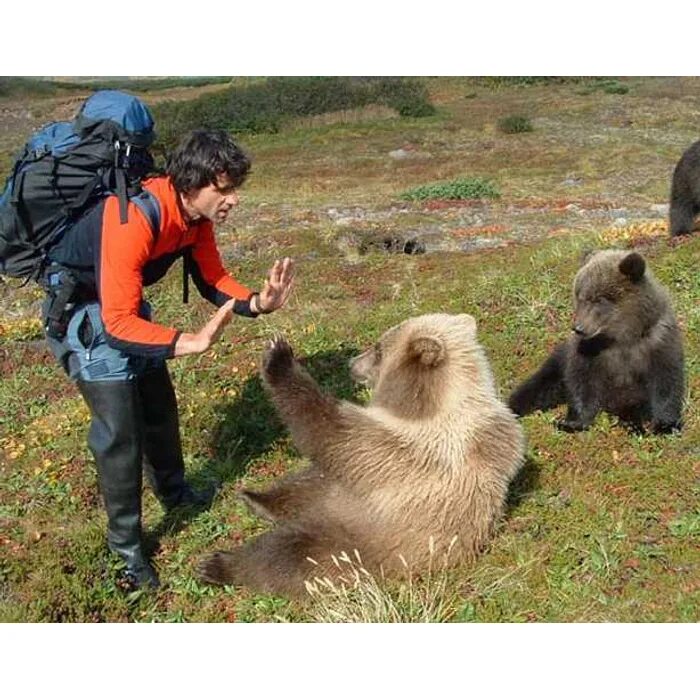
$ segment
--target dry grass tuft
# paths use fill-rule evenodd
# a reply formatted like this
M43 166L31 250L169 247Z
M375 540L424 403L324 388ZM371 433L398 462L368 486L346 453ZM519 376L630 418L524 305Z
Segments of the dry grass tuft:
M382 573L378 578L364 568L359 551L353 550L354 558L342 551L339 557L332 556L333 564L339 570L336 576L315 577L312 581L305 581L306 588L312 600L309 612L312 619L317 622L341 622L378 623L409 622L414 623L447 622L453 619L459 607L456 591L450 590L447 564L451 550L458 539L454 537L438 565L434 567L435 549L433 537L429 539L430 561L428 571L422 576L416 576L404 558L399 555L405 570L404 580L397 582L388 582Z

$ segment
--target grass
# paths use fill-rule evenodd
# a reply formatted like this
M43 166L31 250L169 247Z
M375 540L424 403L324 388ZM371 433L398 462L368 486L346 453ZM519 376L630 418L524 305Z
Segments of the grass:
M428 545L431 554L429 569L423 576L416 577L402 557L405 570L405 579L397 583L372 574L364 568L360 554L355 550L352 555L342 552L332 558L338 573L338 578L315 577L305 585L310 598L309 613L315 622L326 622L394 623L398 622L419 623L448 622L454 618L460 607L455 591L450 585L447 561L455 539L449 546L442 562L434 562L434 543L431 536Z
M231 222L218 233L225 261L240 280L256 286L275 257L292 253L298 264L297 286L288 310L255 321L237 318L211 352L169 363L178 396L188 478L199 483L217 477L224 484L211 510L168 521L148 488L143 493L147 539L164 584L159 592L128 597L113 583L119 566L104 544L105 521L86 438L88 415L76 390L45 349L37 319L42 293L35 287L3 287L0 308L0 619L6 621L311 621L321 619L431 619L457 622L576 621L697 621L700 608L700 551L698 547L700 343L700 235L671 243L664 220L649 207L666 201L674 162L692 140L693 102L681 96L697 94L698 82L690 79L635 79L633 94L580 94L581 82L505 84L465 101L472 79L429 79L426 83L438 113L425 119L382 117L350 123L296 127L242 141L254 157L254 171ZM303 464L261 387L257 364L266 338L282 331L327 392L361 402L368 396L351 383L346 360L409 315L435 311L472 313L503 397L568 333L571 282L583 250L599 247L633 247L643 252L656 276L669 288L685 338L687 385L684 432L676 436L635 436L604 414L587 433L571 435L556 431L557 410L522 419L528 442L526 466L512 485L506 515L490 547L473 566L442 572L436 567L431 583L416 577L408 584L367 580L365 590L301 604L236 588L217 589L198 582L193 568L203 552L233 546L266 529L234 497L241 486L260 486ZM212 311L196 294L184 307L177 270L146 292L160 321L188 330L199 328ZM397 194L430 183L447 183L462 177L472 171L498 184L501 198L477 200L400 200ZM364 232L432 237L446 245L420 257L372 250L361 256L351 243ZM493 129L499 117L526 112L544 127L516 140ZM396 162L387 153L410 144L428 156ZM668 94L679 117L660 127L666 109L657 97ZM618 110L634 121L635 130L618 127ZM478 240L483 248L459 247Z
M174 88L189 88L210 85L228 84L232 81L232 77L223 77L208 76L204 77L179 77L134 79L122 78L112 78L57 80L22 77L0 77L0 97L39 96L50 96L68 93L72 91L89 89L94 90L106 89L150 92Z

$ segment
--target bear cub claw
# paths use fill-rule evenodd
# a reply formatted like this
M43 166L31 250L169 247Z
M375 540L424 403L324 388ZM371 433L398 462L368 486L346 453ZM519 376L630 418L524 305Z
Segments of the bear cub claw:
M294 358L292 349L288 342L281 336L277 336L268 342L263 353L262 362L263 371L269 379L277 379L282 377L292 369Z
M229 556L227 552L217 551L203 558L197 565L197 575L204 581L208 583L221 585L228 581L227 568L225 559Z

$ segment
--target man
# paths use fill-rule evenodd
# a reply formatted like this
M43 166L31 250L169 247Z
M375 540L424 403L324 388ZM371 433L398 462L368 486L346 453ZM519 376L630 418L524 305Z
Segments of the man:
M88 443L96 462L100 486L108 518L108 544L125 562L130 587L159 586L158 576L142 549L141 508L142 470L166 511L179 506L206 504L211 497L194 491L185 481L176 399L165 361L173 357L204 352L214 344L234 313L250 317L275 311L286 303L293 284L293 260L275 261L260 292L253 292L225 272L214 239L214 224L223 223L239 201L237 190L246 179L251 162L224 131L196 131L187 136L168 159L166 175L147 180L142 184L158 210L158 231L154 231L143 209L129 202L127 223L121 224L118 196L104 198L69 230L51 251L47 280L70 280L74 290L68 299L66 333L46 333L50 348L76 383L91 412ZM179 257L202 295L220 308L198 332L184 332L152 322L150 308L141 295L143 288L159 280ZM54 290L49 284L50 295L44 305L44 321L48 323L52 300L65 299L60 281Z

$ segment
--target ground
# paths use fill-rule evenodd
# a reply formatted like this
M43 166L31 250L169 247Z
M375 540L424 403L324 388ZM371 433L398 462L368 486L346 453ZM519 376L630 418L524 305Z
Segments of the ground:
M262 391L257 366L266 338L283 331L316 378L332 393L361 401L367 396L351 384L346 360L392 325L412 314L465 311L474 315L503 397L539 365L553 345L567 336L571 316L570 287L582 250L597 247L636 247L671 293L685 338L688 383L683 433L668 437L633 435L604 415L588 433L570 435L556 431L557 411L525 417L528 461L513 486L506 517L490 548L474 566L445 574L441 618L457 621L697 621L700 616L700 354L700 233L672 242L667 236L666 212L672 169L685 148L700 137L695 127L700 106L700 81L692 78L623 79L627 94L611 94L586 81L527 86L438 77L427 82L437 115L421 119L401 119L381 109L301 120L274 135L242 135L239 140L253 157L253 174L243 190L241 206L219 234L226 263L239 279L255 288L274 258L293 254L298 264L297 286L287 311L253 321L238 318L211 352L170 362L178 397L188 474L196 483L218 478L224 485L211 510L167 521L149 490L145 491L145 523L164 586L157 594L126 595L114 584L116 563L104 545L105 521L86 440L88 412L45 348L37 319L41 293L34 287L4 287L0 309L0 619L6 621L180 620L195 621L320 620L317 609L236 589L216 589L199 583L193 574L196 558L210 549L230 546L267 527L235 501L240 487L260 486L302 463ZM0 174L7 175L12 154L35 125L68 115L83 96L0 102ZM489 177L502 192L498 200L406 202L398 195L412 187L461 177ZM159 319L190 331L199 327L211 310L201 299L182 307L180 275L173 273L148 294ZM497 120L515 114L531 119L532 133L501 134ZM419 241L424 254L404 255L407 241ZM178 99L198 91L179 90Z

